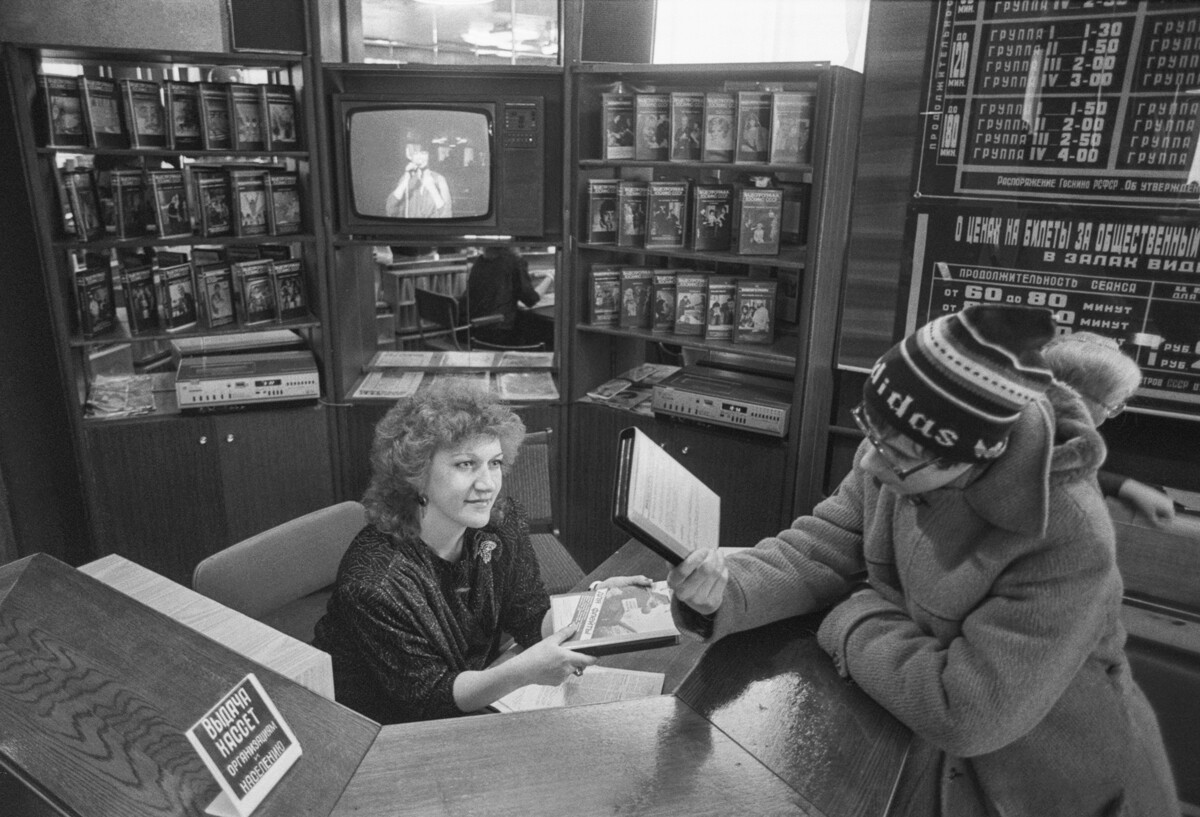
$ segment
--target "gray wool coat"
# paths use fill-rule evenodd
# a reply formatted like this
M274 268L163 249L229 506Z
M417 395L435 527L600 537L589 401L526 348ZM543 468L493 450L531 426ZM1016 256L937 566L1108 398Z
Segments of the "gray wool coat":
M817 638L841 671L939 753L939 776L927 785L920 816L1087 817L1169 817L1180 814L1176 790L1155 716L1130 674L1120 613L1122 582L1116 566L1114 532L1094 476L1107 451L1080 402L1057 387L1022 413L1005 454L965 488L941 488L911 499L896 494L860 468L867 442L857 452L852 469L834 494L783 532L727 559L730 579L713 623L712 638L828 607ZM676 603L679 624L697 631L697 617ZM865 570L870 587L855 584Z

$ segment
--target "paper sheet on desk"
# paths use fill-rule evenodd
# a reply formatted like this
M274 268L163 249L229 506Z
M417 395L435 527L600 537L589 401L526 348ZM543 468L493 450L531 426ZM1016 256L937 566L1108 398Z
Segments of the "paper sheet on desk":
M1192 514L1200 514L1200 493L1164 486L1163 490L1172 501L1184 512Z
M511 712L609 702L661 695L665 679L664 673L620 669L598 666L592 666L587 668L581 676L573 676L559 686L527 685L499 699L492 706L500 712Z

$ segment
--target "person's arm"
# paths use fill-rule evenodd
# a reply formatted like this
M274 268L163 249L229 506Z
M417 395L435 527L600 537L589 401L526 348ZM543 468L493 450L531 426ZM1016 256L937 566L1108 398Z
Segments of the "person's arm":
M968 757L994 751L1030 732L1056 703L1095 647L1112 611L1107 601L1120 592L1109 549L1099 545L1106 534L1092 521L1104 513L1099 500L1076 496L1056 505L1052 531L994 579L985 598L957 616L947 610L944 630L933 635L909 616L905 606L915 603L912 588L902 602L894 589L883 586L855 592L825 615L818 632L818 643L831 655L837 668L912 730L950 754ZM1001 534L980 540L1009 539L1014 546L1016 534Z
M754 548L724 557L719 550L696 552L672 569L667 580L673 592L672 611L678 627L697 636L714 639L828 606L844 595L865 570L862 542L863 480L870 479L855 468L832 496L818 504L811 515L800 517L789 528L759 542ZM856 457L856 464L865 449L866 442Z
M436 643L436 634L440 626L433 612L419 600L415 584L401 577L374 585L352 585L335 589L347 614L348 637L369 667L377 682L386 690L391 707L402 720L412 720L460 715L453 694L453 682L457 672L447 664L445 656Z
M1140 515L1144 517L1155 527L1163 527L1168 525L1174 520L1176 511L1173 500L1160 490L1131 478L1126 478L1121 484L1117 493L1117 497L1131 505Z
M483 708L516 689L531 684L556 686L596 662L597 658L562 647L562 642L575 634L574 626L568 626L552 634L508 660L480 671L463 671L454 678L453 694L456 705L465 713Z
M515 259L514 280L514 292L517 300L529 307L535 306L540 299L542 293L535 291L525 258Z

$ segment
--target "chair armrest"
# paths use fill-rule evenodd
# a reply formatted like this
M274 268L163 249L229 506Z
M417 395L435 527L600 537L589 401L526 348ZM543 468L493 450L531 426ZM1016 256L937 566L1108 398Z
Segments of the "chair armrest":
M496 324L503 322L505 316L498 314L491 314L476 317L470 320L471 327L478 327Z

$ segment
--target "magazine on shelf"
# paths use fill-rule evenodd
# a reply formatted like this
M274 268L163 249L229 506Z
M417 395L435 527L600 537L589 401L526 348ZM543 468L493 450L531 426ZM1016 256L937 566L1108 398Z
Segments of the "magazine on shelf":
M773 94L769 158L770 164L804 164L810 162L811 150L810 141L815 103L815 92L796 91L792 92L777 92Z
M433 384L449 381L458 381L482 390L491 390L491 374L487 371L451 371L441 370L433 373Z
M673 333L675 320L677 270L655 270L652 285L652 331L659 333Z
M309 314L307 293L304 274L304 262L300 259L288 259L286 260L273 260L273 271L276 302L278 306L279 317L281 321L305 317Z
M232 145L232 137L230 128L229 99L224 83L201 82L198 86L198 92L202 145L205 150L231 149Z
M611 379L600 384L587 392L587 397L599 401L606 401L617 394L633 385L631 381L623 377L620 377Z
M736 109L736 99L732 93L714 91L705 94L704 103L704 128L702 136L702 159L707 162L733 162L735 149L734 132Z
M378 398L397 399L410 396L416 392L424 377L424 373L420 371L385 369L380 369L366 374L362 381L351 396L355 398Z
M670 93L671 144L669 157L671 161L698 161L701 156L701 138L704 107L704 92L679 91Z
M603 93L601 102L605 139L602 158L607 160L630 159L634 158L634 95L622 93Z
M506 351L501 353L495 366L502 369L552 369L554 362L554 352L547 352Z
M666 581L658 581L649 586L600 587L595 590L551 595L552 628L557 631L571 623L577 630L563 645L573 650L593 655L601 655L673 645L679 642L680 634L671 616L671 593Z
M129 137L123 126L120 110L120 96L117 81L105 78L80 76L77 78L82 100L83 119L91 147L97 148L129 148Z
M623 530L671 563L678 564L694 550L718 547L720 527L720 497L640 429L629 427L619 433L618 458L614 490L613 521Z
M130 144L134 148L166 147L166 122L159 83L152 81L129 79L120 79L118 83Z
M622 373L620 377L640 386L651 386L661 382L671 375L679 371L681 367L676 365L656 363L642 363Z
M43 115L41 137L44 144L50 147L84 147L88 145L88 136L84 123L81 92L76 78L49 74L37 74L37 84L41 111Z
M617 199L619 179L588 179L588 213L587 242L593 244L615 244L617 236Z
M590 271L590 291L588 323L594 326L617 326L619 319L620 267L615 265L594 265Z
M647 214L646 210L649 182L627 179L623 179L618 184L618 210L617 245L627 247L643 247L645 242Z
M635 97L635 105L636 129L634 139L634 158L638 160L666 161L669 157L670 123L670 98L668 93L637 93Z
M168 147L177 150L194 150L203 148L202 127L198 83L173 80L168 80L163 83L165 100L164 109L166 117Z
M496 374L497 390L501 398L507 401L530 401L557 400L560 395L551 373L546 371L526 371L524 372L503 372Z
M640 406L652 400L653 394L652 388L637 383L609 397L605 402L610 407L633 411Z

